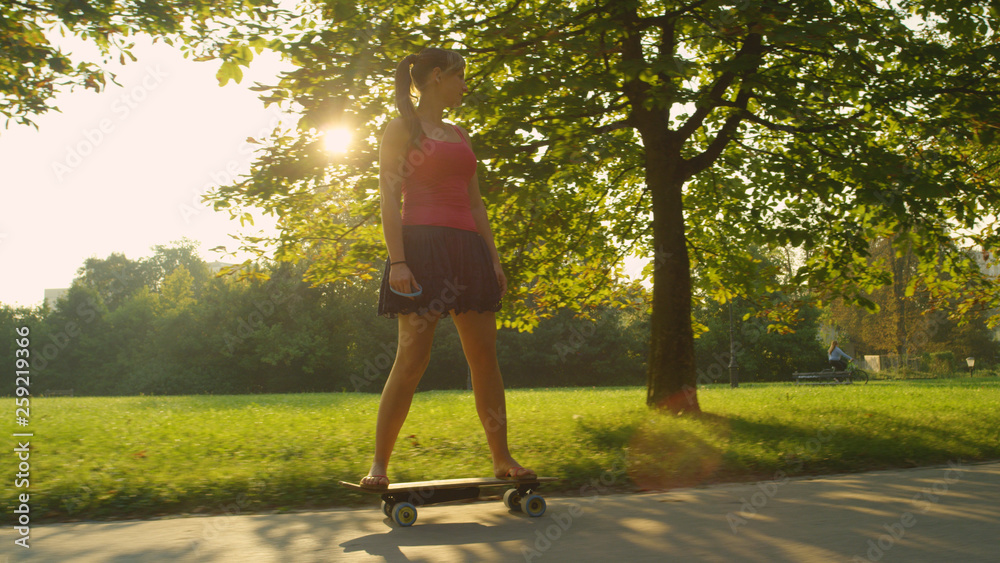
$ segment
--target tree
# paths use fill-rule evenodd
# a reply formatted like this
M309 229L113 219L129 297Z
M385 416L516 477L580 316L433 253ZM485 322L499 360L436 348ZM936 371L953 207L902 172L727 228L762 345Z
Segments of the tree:
M787 381L794 371L814 371L827 365L824 348L817 339L820 313L807 290L788 286L788 282L802 258L794 258L789 248L766 248L750 246L741 254L731 257L735 262L727 264L714 264L715 257L707 256L693 267L695 304L694 315L697 336L695 348L699 384L729 379L730 351L730 330L732 325L740 381ZM729 279L739 279L749 297L734 297L715 274L720 269L734 270Z
M18 340L25 338L23 330L26 326L28 332L27 336L29 345L43 335L38 332L45 312L42 307L17 307L0 303L0 336L4 339L0 346L0 359L15 367L18 358L23 358L23 352L18 355L17 350L23 348L18 345ZM0 388L5 396L15 396L16 388L19 384L16 377L13 377ZM28 359L30 368L34 366L34 359L29 355ZM30 347L27 352L31 353Z
M195 283L194 278L184 266L178 266L164 281L160 293L160 302L171 312L181 312L194 306L196 302L194 296Z
M178 268L183 268L187 281L185 282L190 289L190 297L197 299L200 291L211 275L206 262L197 255L198 243L185 238L167 245L156 245L151 248L155 252L151 257L132 260L120 253L113 253L104 259L89 257L77 273L79 282L96 290L110 310L115 310L118 306L145 287L156 293L164 290L167 279L172 275L177 275Z
M154 254L144 262L149 269L152 280L151 290L158 291L168 276L182 266L191 277L193 292L192 297L197 297L197 293L211 275L207 264L198 254L199 243L183 237L180 241L174 241L169 245L153 245Z
M953 274L954 267L940 262L931 274L918 272L918 266L927 267L918 263L913 254L902 249L899 242L885 238L872 241L867 268L891 274L891 284L873 290L866 298L870 305L869 309L852 306L838 300L830 305L831 319L840 332L848 337L858 354L895 355L906 365L907 359L930 353L951 352L962 358L969 356L992 359L996 345L992 343L986 324L987 313L981 303L977 308L960 300L963 295L978 293L975 289L962 286ZM952 285L951 297L943 298L928 290L928 281L937 286ZM950 318L943 310L951 310L958 313ZM975 262L968 252L966 258L971 262ZM956 252L955 259L963 254Z
M799 307L799 316L794 325L794 330L779 332L767 329L767 320L754 316L752 306L742 300L734 300L734 336L737 362L740 382L765 381L789 381L793 372L816 371L828 367L825 347L817 339L819 311L814 306L804 305ZM696 338L695 348L699 383L729 382L730 348L730 328L729 305L710 300L695 306L694 319L708 329ZM780 296L774 296L775 301L780 300Z
M887 233L901 236L923 263L940 263L952 226L972 229L978 217L997 213L997 186L964 157L969 145L991 143L1000 79L993 70L996 10L985 1L933 2L901 1L898 6L849 1L704 0L549 3L538 1L503 2L492 8L399 1L318 4L301 14L279 48L298 66L274 85L258 85L265 103L278 103L301 114L297 130L277 133L262 147L249 179L217 190L210 199L239 218L253 206L282 217L280 236L275 241L247 240L252 249L274 243L278 260L314 259L314 281L376 273L383 251L377 221L376 143L390 111L392 77L397 61L427 44L455 47L468 58L471 95L458 114L472 131L482 166L480 179L513 287L501 321L526 330L563 305L582 311L597 303L628 304L618 282L622 257L635 250L653 259L647 273L652 279L648 404L672 411L699 411L692 323L691 263L702 264L728 295L750 292L743 276L723 266L745 258L748 246L803 248L810 257L783 285L809 288L828 299L839 295L860 304L866 292L888 280L864 268L868 240ZM353 150L341 158L322 150L322 130L343 123L359 132ZM954 261L955 276L977 275ZM995 233L974 236L992 245ZM920 25L906 24L912 13Z
M33 368L44 382L41 388L45 390L71 388L81 393L83 387L90 387L92 382L88 381L83 385L77 385L79 374L92 374L102 378L109 363L108 344L113 341L110 337L110 331L105 321L109 311L97 290L75 281L66 294L60 297L51 309L45 308L32 341ZM94 392L92 386L88 392Z
M220 1L186 0L168 0L156 2L133 0L95 2L90 0L11 0L0 5L0 101L0 113L10 121L33 126L32 117L56 108L47 104L61 89L82 87L100 92L115 76L96 61L74 61L52 37L56 34L76 36L98 47L105 63L117 56L122 65L127 58L135 61L129 36L145 32L170 44L179 41L186 55L204 56L209 52L225 61L219 73L220 82L241 76L237 63L249 64L253 57L252 46L260 53L265 41L253 33L283 13L274 0L228 0ZM253 46L244 41L234 42L227 35L237 28L251 38Z
M155 281L154 274L147 263L143 260L130 260L123 254L115 252L104 259L92 257L85 260L84 265L77 270L77 277L74 281L95 290L109 310L113 311L135 294L145 288L151 287Z
M842 333L848 335L858 353L875 354L898 354L901 358L907 352L910 329L915 329L921 322L921 314L930 308L927 292L918 287L920 280L916 270L917 262L911 251L897 251L896 245L889 237L871 241L867 268L891 275L891 284L876 288L865 298L870 305L866 307L858 307L840 300L830 303L831 319Z

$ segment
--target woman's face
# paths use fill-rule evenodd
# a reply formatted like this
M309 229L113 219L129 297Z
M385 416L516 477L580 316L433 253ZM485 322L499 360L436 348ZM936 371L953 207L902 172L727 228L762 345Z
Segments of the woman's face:
M468 91L465 81L465 70L463 68L453 72L443 73L439 75L440 83L439 81L438 90L444 102L447 107L459 107L462 102L462 95Z

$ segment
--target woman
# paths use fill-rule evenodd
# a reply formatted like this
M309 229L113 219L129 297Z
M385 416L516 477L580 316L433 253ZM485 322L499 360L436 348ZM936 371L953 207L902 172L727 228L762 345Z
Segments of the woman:
M828 357L830 365L837 371L845 371L847 368L847 364L843 360L844 357L849 361L853 361L853 359L841 350L838 346L838 342L835 340L832 342L828 352Z
M410 407L414 391L429 362L434 330L441 317L452 316L471 370L477 411L485 430L496 477L510 479L534 478L536 473L520 466L508 450L504 389L496 355L496 314L508 286L490 228L476 173L476 160L465 129L443 122L444 108L460 106L466 89L464 77L465 62L457 52L428 47L416 55L409 55L398 65L395 82L396 106L401 115L388 123L380 147L380 181L382 226L389 257L383 275L378 309L379 315L398 319L397 355L381 395L376 428L375 453L369 474L361 480L361 486L371 488L388 487L387 466L395 442ZM419 106L413 107L413 90L419 92Z

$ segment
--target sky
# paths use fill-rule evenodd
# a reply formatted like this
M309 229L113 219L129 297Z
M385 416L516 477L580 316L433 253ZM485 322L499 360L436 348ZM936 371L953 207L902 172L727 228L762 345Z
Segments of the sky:
M249 171L253 156L247 137L264 137L282 118L276 107L266 108L248 88L256 82L274 83L283 65L274 54L262 53L246 72L242 83L220 87L215 77L219 63L187 60L177 49L139 35L133 52L138 60L106 65L122 86L110 84L102 93L80 90L63 92L51 103L60 109L33 118L39 128L14 124L0 131L0 263L4 274L0 283L0 303L28 306L40 304L46 288L67 288L87 257L105 258L116 251L134 260L151 255L153 245L167 245L184 237L198 241L205 261L238 261L208 251L215 246L237 247L230 232L274 232L273 218L255 216L255 226L243 229L224 212L216 212L200 202L202 194ZM64 49L98 62L100 58L82 42L60 41Z

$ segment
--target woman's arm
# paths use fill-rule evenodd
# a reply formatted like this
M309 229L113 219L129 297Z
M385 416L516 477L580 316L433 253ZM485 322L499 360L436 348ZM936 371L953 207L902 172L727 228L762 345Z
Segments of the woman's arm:
M491 230L485 204L481 195L477 171L473 176L469 183L468 193L471 211L477 230L486 242L501 288L501 296L507 292L507 281L502 269L502 265ZM459 128L472 149L471 141L467 131L460 127Z
M380 205L383 233L389 257L390 263L406 261L402 233L402 221L400 208L402 196L402 165L405 161L405 155L408 136L403 120L398 118L391 121L387 126L380 145L379 158L379 175ZM418 285L406 263L390 266L390 286L400 292L413 293Z
M500 264L500 258L492 234L490 226L486 207L479 190L478 174L475 174L470 182L469 193L471 211L478 231L486 242L491 254L492 259L494 264Z
M849 356L839 347L835 348L834 354L836 360L840 360L846 358L849 362L854 360Z

